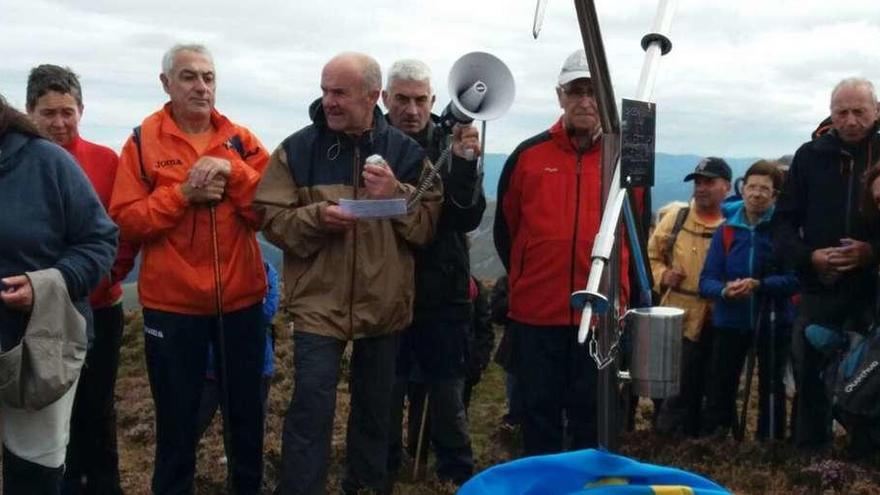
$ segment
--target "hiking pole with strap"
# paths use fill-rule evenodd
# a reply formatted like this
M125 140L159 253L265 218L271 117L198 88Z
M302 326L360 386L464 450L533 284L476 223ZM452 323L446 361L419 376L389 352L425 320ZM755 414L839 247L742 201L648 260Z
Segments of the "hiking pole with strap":
M741 410L738 421L734 423L734 438L738 441L742 441L745 433L747 414L750 396L753 373L754 373L756 358L756 349L758 340L758 336L761 329L762 316L766 299L762 299L757 316L757 321L754 325L754 331L752 332L746 366L746 377L745 390Z
M421 454L423 448L424 434L426 428L430 396L430 389L428 389L422 402L421 415L414 461L413 468L413 479L414 481L418 479L419 465Z
M770 302L769 325L769 342L768 369L769 373L767 373L769 390L768 397L768 411L769 415L768 422L768 439L775 440L776 438L775 432L776 424L775 390L776 358L775 354L776 350L776 327L775 322L776 316L775 305ZM764 364L762 361L762 368Z
M222 411L221 416L222 420L224 448L227 457L230 474L234 472L234 454L230 439L231 433L229 422L229 399L228 378L224 329L223 320L222 289L222 282L216 214L216 208L213 204L209 207L211 228L215 299L215 308L218 336L218 353L219 359L214 359L220 363L220 396Z

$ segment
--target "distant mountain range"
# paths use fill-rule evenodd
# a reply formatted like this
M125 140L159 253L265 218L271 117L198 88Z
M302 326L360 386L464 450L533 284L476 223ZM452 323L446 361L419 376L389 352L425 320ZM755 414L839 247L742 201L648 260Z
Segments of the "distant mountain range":
M471 233L471 262L473 273L479 278L495 278L503 274L504 270L496 254L492 236L492 230L495 212L498 181L505 162L508 156L504 154L490 153L485 156L483 182L488 203L484 218L478 229ZM702 157L688 154L680 155L657 153L655 165L655 185L652 190L652 210L656 211L661 206L675 200L685 201L691 196L692 184L683 182L683 178L692 171ZM259 239L264 257L281 271L282 257L281 251L263 239L260 234ZM734 177L740 177L757 158L725 158L732 169ZM138 273L137 265L125 282L135 282ZM130 308L135 300L128 296L126 301Z
M473 274L481 278L495 278L503 274L504 270L496 256L492 235L492 230L497 194L497 186L507 155L488 153L485 158L483 183L486 195L489 199L487 208L483 221L478 229L471 233L471 262ZM655 184L652 190L652 210L655 211L660 207L672 201L687 201L692 194L693 186L690 182L683 182L683 178L692 171L703 157L691 154L677 155L657 152L655 162ZM734 178L742 176L750 165L759 158L724 158L731 167Z
M685 200L690 196L692 189L692 184L683 182L683 178L694 169L697 164L703 157L689 154L679 155L663 153L657 153L655 163L655 185L652 191L654 210L667 203L674 200ZM497 187L501 172L508 155L502 154L490 153L485 156L484 171L484 186L487 197L494 199L497 197ZM758 158L724 158L731 167L734 177L740 177L752 163L758 160Z

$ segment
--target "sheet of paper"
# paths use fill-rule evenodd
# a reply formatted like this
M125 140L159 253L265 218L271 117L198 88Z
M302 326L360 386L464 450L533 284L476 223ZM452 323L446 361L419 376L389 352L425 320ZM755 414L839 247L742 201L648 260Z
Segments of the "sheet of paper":
M339 199L339 205L343 211L358 218L369 219L379 219L392 217L406 215L406 201L404 198L381 200L363 200Z

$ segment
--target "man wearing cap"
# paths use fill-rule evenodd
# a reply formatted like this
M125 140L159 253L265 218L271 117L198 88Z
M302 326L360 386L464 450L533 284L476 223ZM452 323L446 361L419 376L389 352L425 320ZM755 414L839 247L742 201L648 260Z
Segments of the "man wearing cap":
M689 205L664 216L648 241L648 254L656 292L662 295L660 303L666 306L678 307L684 310L683 335L681 362L681 382L678 396L664 401L658 420L657 428L666 433L681 429L686 435L695 436L700 432L700 414L705 383L704 378L708 370L708 359L711 353L712 330L710 326L711 302L699 296L699 278L714 232L724 221L720 206L730 190L732 171L722 158L709 157L700 161L693 172L685 177L684 181L694 181L693 198Z
M494 235L496 248L509 276L509 330L512 339L514 371L521 383L524 402L523 439L526 456L563 451L563 438L569 438L572 450L596 445L596 365L576 339L581 312L571 309L569 302L570 294L584 287L588 278L591 248L601 220L601 133L598 109L584 51L579 49L566 59L558 78L556 93L563 115L550 129L521 143L506 161L499 183ZM621 256L625 278L628 253L624 250ZM623 293L628 292L628 283L622 279ZM564 433L563 411L567 420Z

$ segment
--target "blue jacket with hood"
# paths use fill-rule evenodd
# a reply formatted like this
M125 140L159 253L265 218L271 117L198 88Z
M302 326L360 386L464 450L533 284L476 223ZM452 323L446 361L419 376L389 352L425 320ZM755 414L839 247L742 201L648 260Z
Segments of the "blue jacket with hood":
M773 256L771 223L774 207L770 208L754 226L748 223L742 200L723 204L722 211L727 219L724 226L715 232L701 273L699 287L701 296L713 300L712 324L717 328L737 329L744 332L755 327L762 300L774 305L776 312L776 325L789 326L793 320L794 312L791 296L799 290L798 280L793 270L786 268ZM726 299L721 294L727 282L741 278L754 278L760 281L759 289L750 297L741 299ZM724 244L724 233L725 229L732 229L732 236L727 250ZM770 311L767 307L762 313L766 326Z
M87 296L109 272L116 253L118 229L107 215L88 179L70 154L50 141L11 130L0 136L0 196L2 203L0 220L0 278L48 268L57 268L65 280L70 299L87 321L92 320ZM7 307L0 301L0 346L6 349L18 343L27 325L27 313Z

